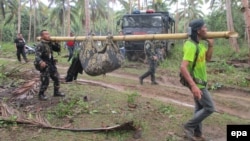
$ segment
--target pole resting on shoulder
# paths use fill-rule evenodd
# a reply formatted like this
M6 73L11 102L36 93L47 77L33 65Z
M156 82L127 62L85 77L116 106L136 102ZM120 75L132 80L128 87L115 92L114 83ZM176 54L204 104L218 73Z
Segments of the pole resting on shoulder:
M188 33L173 33L171 34L154 34L136 35L122 35L112 36L113 39L111 40L116 41L135 41L152 40L159 40L174 39L179 40L184 39L188 39L189 36ZM237 32L225 31L221 31L217 32L207 32L207 38L236 38L238 37L238 33ZM86 40L87 36L68 37L56 36L52 36L51 39L53 41L69 41L71 40L82 41ZM104 41L106 40L108 36L93 36L93 40ZM37 40L40 40L40 37L37 37Z

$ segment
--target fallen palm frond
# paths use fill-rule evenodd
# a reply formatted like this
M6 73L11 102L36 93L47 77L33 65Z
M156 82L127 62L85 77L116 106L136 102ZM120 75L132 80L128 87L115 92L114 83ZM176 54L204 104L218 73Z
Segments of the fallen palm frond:
M17 99L29 99L33 98L33 96L37 94L40 84L40 82L39 78L35 78L31 80L30 80L18 88L13 91L12 93L16 100Z
M29 118L23 114L18 111L19 110L14 109L6 104L2 102L0 104L0 121L3 121L8 123L27 124L31 125L32 126L36 126L42 128L50 129L65 130L78 132L82 131L86 132L97 131L108 131L127 130L135 130L137 129L133 126L133 122L132 121L121 124L108 127L94 128L71 128L57 127L53 126L44 118L39 113L37 114L36 115L34 119L33 118Z

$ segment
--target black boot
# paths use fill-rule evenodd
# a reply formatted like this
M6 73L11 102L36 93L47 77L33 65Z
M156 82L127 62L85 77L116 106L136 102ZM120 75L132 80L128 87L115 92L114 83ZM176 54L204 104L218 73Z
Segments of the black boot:
M139 77L139 82L142 86L143 84L143 78L141 77Z
M158 85L158 84L155 80L155 75L153 73L151 76L151 85Z
M27 58L24 59L26 64L27 62L28 64L29 60Z
M142 86L143 84L143 79L149 76L151 72L147 71L149 72L144 73L143 75L139 77L139 81Z
M64 97L65 95L66 94L62 93L58 90L54 90L54 97Z
M158 82L154 81L150 83L152 84L150 85L158 85Z
M43 94L45 93L39 92L39 97L38 95L39 99L39 100L44 101L46 101L48 99L46 95Z

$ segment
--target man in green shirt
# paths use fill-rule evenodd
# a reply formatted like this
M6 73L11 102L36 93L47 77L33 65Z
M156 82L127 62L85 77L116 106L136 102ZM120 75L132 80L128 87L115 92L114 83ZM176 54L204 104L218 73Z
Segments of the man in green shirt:
M189 85L189 89L190 89L193 95L195 104L194 115L188 122L184 124L184 131L186 135L189 140L200 141L206 140L202 135L202 121L214 112L214 105L210 94L206 87L207 81L206 65L206 61L210 61L212 56L213 50L213 43L214 43L212 39L206 39L207 28L203 20L199 19L191 21L189 25L190 31L189 33L190 39L185 42L183 49L184 54L180 69L181 73ZM203 41L207 42L207 46L206 48ZM193 63L196 63L194 68L192 72ZM196 59L196 52L198 53Z

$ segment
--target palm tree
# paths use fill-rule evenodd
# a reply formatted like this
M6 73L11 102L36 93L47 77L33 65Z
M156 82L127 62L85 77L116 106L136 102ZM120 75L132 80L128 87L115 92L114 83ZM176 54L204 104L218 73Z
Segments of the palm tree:
M132 9L136 8L135 7L135 2L134 4L132 0L128 0L128 3L127 0L117 0L123 7L125 9L126 13L130 13L131 14Z
M183 32L186 32L187 26L189 21L193 20L194 19L201 18L205 15L204 14L201 10L201 5L204 4L200 1L190 0L185 0L181 2L181 4L183 8L181 8L176 12L179 14L179 18L184 24Z
M167 11L169 8L167 4L167 1L169 0L163 0L165 1L161 0L153 0L151 6L148 6L154 9L156 11Z
M30 0L30 6L29 19L29 29L28 38L28 42L30 42L31 34L32 20L32 6L33 8L32 0Z
M86 30L85 31L85 35L87 35L90 31L90 20L89 7L89 0L85 0L85 26Z
M18 16L18 5L17 1L16 1L9 0L5 2L5 10L6 8L5 15L6 13L5 25L8 24Z
M229 31L235 31L234 29L234 25L232 16L231 5L231 0L226 0L226 5L227 13L226 11L227 15L227 26ZM236 38L231 38L229 39L231 46L232 44L232 48L233 46L235 50L237 52L239 52L239 46Z
M3 18L0 19L5 19L5 4L6 6L5 2L7 1L0 1L0 5L1 11L0 9L1 13L1 14ZM0 28L0 41L2 41L2 28ZM1 27L3 25L4 21L5 20L1 20L0 23Z
M37 17L36 12L36 6L37 0L32 0L33 6L33 17L34 15L33 22L33 27L34 25L33 34L33 42L35 40L36 36L36 24L37 26L36 21Z
M212 9L213 5L213 4L217 4L221 7L226 7L222 9L226 9L225 12L226 10L227 20L227 27L229 31L235 31L234 29L234 25L232 16L232 12L231 8L232 10L231 0L221 0L217 1L215 0L211 0L210 8L211 7ZM229 38L229 41L232 48L237 52L239 51L239 46L236 38Z
M99 23L96 21L101 20L102 20L102 24L104 23L103 20L106 20L108 17L108 13L107 15L109 8L107 5L107 0L86 0L84 1L78 1L76 5L76 9L78 10L78 17L82 24L82 27L85 27L85 34L88 34L91 30L91 29L95 30L96 26ZM84 9L81 7L85 7ZM92 24L89 23L93 22L92 23ZM90 26L91 24L91 28Z
M20 33L21 29L21 0L18 0L18 33Z
M51 12L49 17L50 21L53 21L58 22L58 26L61 27L62 27L61 33L59 34L64 35L65 35L65 10L66 12L65 5L65 1L63 0L64 1L58 0L54 0L56 1L50 1L56 4L56 7L53 8Z
M70 35L71 27L71 17L70 14L71 16L71 11L70 0L67 0L67 35L69 36Z
M175 14L176 12L175 17L175 32L178 33L179 17L179 13L176 11L179 11L179 0L173 0L168 4L171 5L175 4L176 5Z
M6 1L1 0L0 3L1 13L3 17L4 20L5 18L5 7L6 3L5 5Z
M247 34L246 33L247 37L247 41L248 45L247 43L249 50L250 50L250 13L249 4L248 0L242 0L242 4L243 8L242 6L241 11L244 13L245 23L246 28L244 29L247 31L245 31ZM250 61L250 51L249 52L249 63Z

